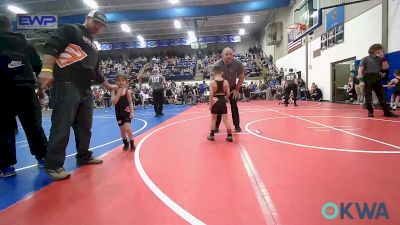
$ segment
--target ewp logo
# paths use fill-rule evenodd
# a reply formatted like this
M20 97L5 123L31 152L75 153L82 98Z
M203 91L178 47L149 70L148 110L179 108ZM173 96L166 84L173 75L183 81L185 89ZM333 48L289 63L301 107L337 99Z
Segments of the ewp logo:
M378 203L373 201L372 205L364 202L364 203L353 202L345 203L340 203L340 209L335 203L329 202L322 207L322 214L325 219L332 220L338 217L340 213L340 220L348 219L353 220L355 216L362 220L366 219L370 220L389 219L389 214L386 207L385 203L380 202Z
M57 15L30 15L24 14L22 15L18 15L17 18L17 28L20 29L56 29L57 27Z

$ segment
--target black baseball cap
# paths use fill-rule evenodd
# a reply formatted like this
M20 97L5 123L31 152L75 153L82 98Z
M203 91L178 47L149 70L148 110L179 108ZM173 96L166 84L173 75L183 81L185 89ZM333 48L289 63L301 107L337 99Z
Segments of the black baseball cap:
M98 10L92 10L87 16L93 19L94 20L95 20L102 23L106 28L107 24L107 18L105 14Z

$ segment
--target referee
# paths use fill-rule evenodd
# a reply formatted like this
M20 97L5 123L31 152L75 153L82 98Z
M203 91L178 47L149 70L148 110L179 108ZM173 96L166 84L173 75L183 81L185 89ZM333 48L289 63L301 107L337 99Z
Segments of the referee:
M366 107L368 111L368 117L374 117L374 110L372 106L372 90L376 93L381 107L384 112L384 117L397 117L399 116L391 112L389 107L386 101L383 87L381 83L381 79L380 74L381 70L385 70L389 69L389 65L387 61L384 57L383 46L380 44L375 44L370 47L368 52L369 56L363 58L360 63L358 71L358 76L360 81L360 86L365 87L365 101Z
M152 74L149 79L149 84L150 86L153 90L153 102L155 114L155 117L159 117L164 115L163 113L164 93L164 88L165 82L164 78L160 73L158 69L153 69Z
M297 98L298 86L297 87L298 82L296 74L293 71L293 69L289 69L289 75L288 73L285 77L284 75L285 91L285 100L284 105L287 106L288 106L288 102L290 94L293 90L293 98L294 106L297 106L296 102Z
M237 100L239 95L239 91L244 80L244 68L242 62L239 60L234 58L234 54L232 49L227 47L223 49L222 54L222 59L214 63L213 67L222 67L224 71L223 76L224 79L227 80L230 86L231 94L229 98L231 108L233 123L235 127L235 132L241 132L239 112L237 104ZM216 124L215 133L219 131L219 126L221 122L221 115L218 114Z
M78 165L95 164L102 163L102 160L94 158L89 150L89 146L91 135L92 120L94 104L92 100L91 81L94 80L110 90L114 88L98 73L98 52L95 44L93 35L100 33L106 25L107 20L105 15L99 11L93 10L87 16L84 24L70 24L64 25L58 28L44 46L43 67L39 76L39 81L43 89L54 81L55 103L52 115L52 125L50 133L48 151L45 161L46 172L55 180L60 180L68 178L70 174L64 171L63 165L66 157L66 148L69 140L70 126L74 129L75 138L77 153L76 157Z

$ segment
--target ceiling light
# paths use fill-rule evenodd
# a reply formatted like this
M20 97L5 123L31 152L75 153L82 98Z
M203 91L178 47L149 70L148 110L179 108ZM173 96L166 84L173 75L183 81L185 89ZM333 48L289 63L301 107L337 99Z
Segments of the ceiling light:
M175 28L180 29L181 29L182 26L180 21L178 20L174 20L174 24Z
M244 30L243 28L239 30L239 35L244 35L245 33L245 28Z
M179 3L179 0L170 0L168 1L172 4L176 4Z
M243 23L247 23L246 24L251 22L251 17L248 15L247 15L243 17Z
M97 3L95 2L97 1L91 0L83 0L84 3L92 9L98 9L99 7Z
M128 33L131 32L131 28L126 24L121 24L121 28L123 31Z
M28 13L24 10L18 7L11 5L10 5L7 7L8 9L9 10L16 14L26 14Z

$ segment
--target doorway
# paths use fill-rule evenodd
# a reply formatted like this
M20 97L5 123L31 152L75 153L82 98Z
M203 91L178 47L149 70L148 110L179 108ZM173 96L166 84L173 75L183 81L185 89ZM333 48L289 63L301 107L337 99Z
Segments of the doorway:
M351 57L353 58L350 58L335 62L331 63L332 76L332 80L331 89L332 90L331 97L332 101L335 102L343 103L349 100L349 96L346 89L350 75L355 77L357 74L355 70L355 63L356 57Z

